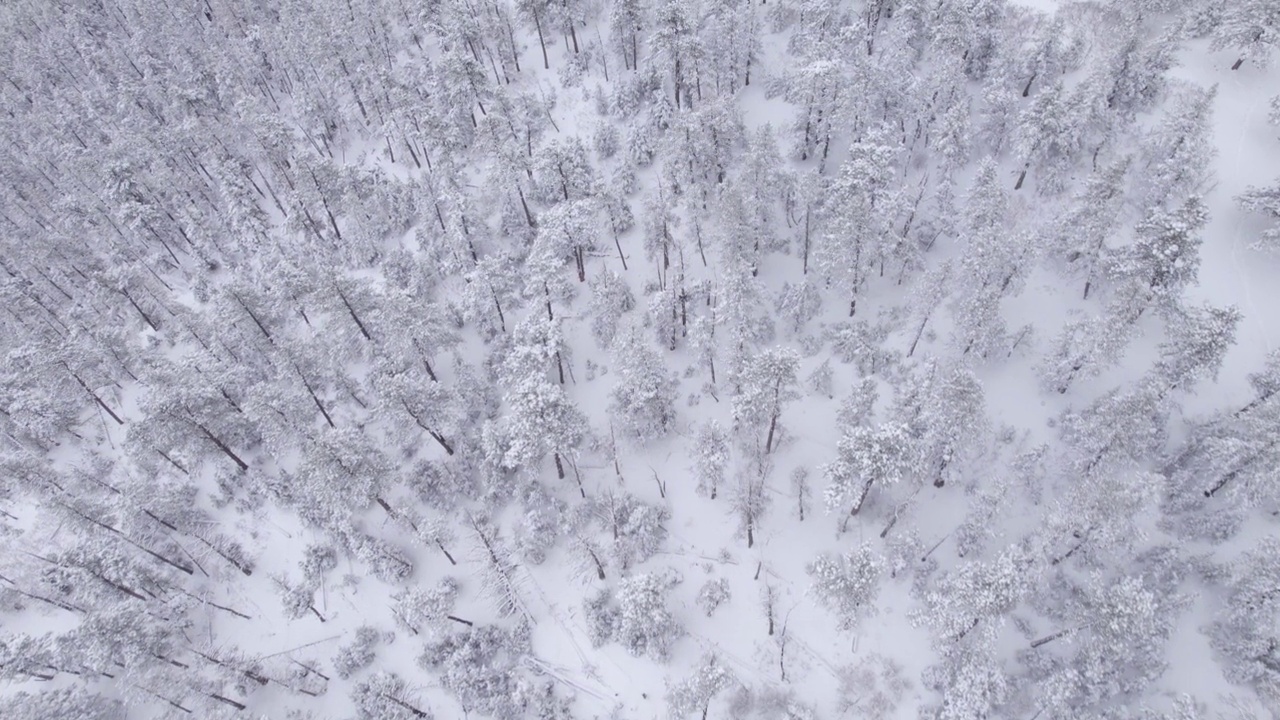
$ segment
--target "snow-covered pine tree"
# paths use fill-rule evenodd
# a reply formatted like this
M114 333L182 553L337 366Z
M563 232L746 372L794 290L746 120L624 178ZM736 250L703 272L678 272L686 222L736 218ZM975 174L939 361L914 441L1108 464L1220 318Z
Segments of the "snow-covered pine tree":
M666 434L675 422L676 381L667 371L661 357L634 325L619 330L613 346L615 383L610 393L611 400L610 411L624 431L639 442L643 443L658 439Z
M785 403L800 398L797 390L799 355L789 348L776 347L762 350L747 362L739 378L740 392L733 398L732 411L735 430L757 440L760 431L766 429L763 448L765 454L772 452L779 427L779 422Z
M879 588L879 581L884 569L884 562L869 545L865 544L850 552L842 555L822 554L805 568L813 582L813 589L820 601L835 614L842 630L851 630L871 612L872 602Z
M729 436L719 422L714 419L709 419L700 425L695 436L693 452L694 458L694 470L697 480L697 492L713 499L717 498L718 490L724 483L730 455Z
M1280 44L1280 13L1274 5L1264 0L1243 0L1223 8L1221 18L1213 33L1211 47L1216 50L1230 48L1239 54L1232 66L1233 70L1238 69L1247 59L1261 68L1269 67L1272 54Z

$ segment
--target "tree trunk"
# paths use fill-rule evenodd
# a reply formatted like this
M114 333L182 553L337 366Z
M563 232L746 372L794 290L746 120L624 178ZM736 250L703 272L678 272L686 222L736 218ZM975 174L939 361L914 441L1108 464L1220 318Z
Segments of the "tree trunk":
M914 337L911 345L907 354L908 358L912 357L922 336L931 314L931 312L925 315Z
M235 453L220 439L200 423L194 421L187 420L192 424L209 440L238 466L242 472L249 469L249 465Z
M622 264L624 271L628 269L624 253L621 247L619 237L615 227L614 233L615 245L618 251L620 260Z
M437 539L435 542L440 550L446 557L451 564L451 565L455 566L458 564L454 558L445 547L441 541Z
M445 450L446 454L451 456L455 454L455 450L447 440L440 434L432 430L427 430L428 434Z
M245 311L257 327L270 342L274 343L273 337L253 311L252 311L238 294L233 292L232 296Z
M1209 489L1202 492L1205 498L1211 498L1237 476L1238 471L1231 471L1225 475Z
M859 512L873 485L874 480L867 480L857 501L852 507L850 512L850 516L856 516Z
M803 238L803 247L802 254L803 258L802 273L807 275L809 262L810 246L810 226L811 210L806 204L805 219L805 226Z
M1068 634L1074 630L1074 628L1069 628L1054 633L1031 642L1030 647L1034 649L1038 648L1064 636Z
M82 388L86 391L99 407L105 411L117 424L122 426L126 423L108 406L105 403L74 371L70 374L75 378ZM62 364L70 371L70 367L65 363Z
M238 702L225 697L216 693L207 693L207 696L211 698L233 707L241 711L245 710L246 706Z
M303 376L302 381L308 393L321 414L326 421L330 428L336 429L336 426L326 409L317 396L313 389ZM300 378L301 373L299 372Z
M189 471L165 452L160 450L155 451L164 459L180 471L185 475L189 475Z
M527 203L521 187L517 182L517 190L526 219L528 227L535 227L536 224Z
M595 552L590 548L588 546L587 551L596 569L598 578L600 580L606 580L606 575L602 563Z
M540 22L540 18L536 10L533 13L533 14L542 52L544 59L544 69L549 69L549 61L543 33Z
M361 333L368 341L373 342L373 337L359 317L341 289L336 289L336 291L342 301L350 316L358 327Z
M402 397L401 403L405 410L419 427L426 432L445 450L447 454L452 456L455 452L452 446L442 435L431 428L421 420L417 413L414 412Z
M120 290L121 294L125 297L132 306L152 329L154 331L159 331L159 327L151 318L132 298L126 290Z

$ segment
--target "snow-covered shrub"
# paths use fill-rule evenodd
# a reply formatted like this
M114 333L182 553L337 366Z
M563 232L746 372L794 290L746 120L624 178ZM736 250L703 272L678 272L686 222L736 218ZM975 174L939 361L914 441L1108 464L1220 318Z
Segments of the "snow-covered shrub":
M709 419L698 427L694 443L694 467L697 483L697 492L701 495L715 499L725 480L725 470L729 460L730 451L727 432L716 419Z
M379 634L372 626L362 626L355 631L355 635L351 642L340 647L335 656L333 662L334 669L338 676L344 679L351 677L354 673L372 664L375 657L375 648L381 638Z
M730 592L727 580L723 578L708 580L701 588L696 599L697 604L707 617L711 617L720 606L730 600Z
M402 678L392 673L380 672L356 685L351 696L359 720L432 720L432 716L413 695Z
M524 717L535 718L539 720L577 720L573 712L571 698L560 695L555 692L555 682L551 680L534 681L521 678L516 683L513 704L524 709Z
M620 148L620 136L614 123L608 122L601 122L596 125L592 140L594 148L601 158L608 159L614 157Z
M818 395L825 396L829 399L833 397L833 381L834 373L829 359L826 359L813 370L807 378L807 385L810 391Z
M651 557L661 549L668 535L666 525L671 513L666 507L649 504L632 495L625 493L609 493L596 503L596 512L608 527L613 539L611 550L615 562L622 568L628 568Z
M9 720L48 720L56 718L95 720L124 720L126 713L125 705L118 700L107 698L79 687L75 686L33 693L18 692L0 700L0 715Z
M839 691L841 711L856 717L876 718L892 716L911 684L900 665L893 660L878 654L871 654L855 665L843 668L840 674Z
M708 706L715 696L734 682L733 676L715 654L710 653L703 656L698 666L682 680L669 686L667 696L668 716L674 719L685 718L707 717Z
M553 496L539 483L531 483L523 493L521 521L519 531L515 533L516 541L522 555L528 562L537 565L545 561L547 550L554 546L561 534L565 518L565 504Z
M1263 539L1253 551L1247 553L1231 566L1226 602L1210 630L1212 644L1225 660L1225 675L1233 682L1251 685L1275 707L1280 706L1280 591L1280 538L1272 536Z
M820 601L836 614L842 629L849 629L855 626L860 618L867 610L866 606L874 596L883 567L883 563L868 543L850 553L841 555L822 554L809 565L806 572L813 578L813 589Z
M740 720L818 720L819 717L813 707L797 699L795 691L768 687L756 690L741 684L729 699L727 704L728 716ZM872 715L867 717L881 717Z
M281 601L282 611L285 617L291 619L298 619L309 613L318 614L313 605L316 586L308 583L294 584L288 582L281 578L277 578L276 589Z
M331 545L323 544L311 544L305 550L304 558L300 563L304 575L308 580L317 584L326 573L336 568L338 564L337 553Z
M415 633L428 633L441 631L448 621L459 621L451 614L458 592L458 584L453 577L445 577L434 588L426 589L416 586L409 587L392 596L394 601L393 612L399 624Z
M611 592L607 589L603 589L586 597L583 603L584 618L586 622L588 635L593 647L599 647L612 639L618 622L618 611L612 601L613 597Z
M592 275L588 282L591 293L590 306L591 321L590 326L593 337L601 347L608 347L612 343L622 316L635 307L635 299L627 283L616 272L606 269Z
M403 550L380 539L368 535L361 539L356 554L368 564L374 577L389 584L396 584L406 579L412 574L413 568L412 562Z
M469 631L426 643L418 662L422 667L434 673L443 685L453 693L461 704L472 712L497 717L523 717L523 712L516 704L519 669L523 659L529 652L529 639L527 628L504 630L494 626L478 626Z
M617 420L621 430L642 443L656 439L666 434L675 421L676 380L666 368L662 358L644 338L637 328L632 327L619 332L614 342L615 383L611 393L610 412Z
M794 284L785 282L779 293L775 304L775 308L780 318L785 320L791 331L797 335L801 333L808 322L819 314L822 303L821 293L814 284L806 280Z
M639 657L644 656L659 661L665 661L669 655L673 644L685 631L667 607L667 596L675 580L669 576L647 573L635 576L621 582L616 593L619 611L615 637L630 654Z

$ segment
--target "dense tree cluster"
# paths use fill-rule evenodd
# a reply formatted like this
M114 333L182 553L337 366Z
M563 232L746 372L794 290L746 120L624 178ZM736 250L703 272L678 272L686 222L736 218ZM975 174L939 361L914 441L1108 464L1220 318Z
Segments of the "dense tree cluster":
M1220 717L1222 698L1159 696L1171 663L1216 664L1246 703L1280 704L1280 547L1275 540L1280 434L1280 353L1248 369L1251 397L1227 406L1212 387L1266 313L1221 305L1199 275L1224 247L1224 217L1249 234L1231 256L1280 245L1280 184L1251 186L1226 201L1214 173L1229 88L1174 77L1175 63L1201 60L1258 92L1280 44L1280 10L1274 0L1061 2L1050 12L1008 0L740 0L471 0L259 3L255 0L22 2L0 10L0 618L0 715L6 718L272 717L646 717L818 718L845 713L951 718ZM1202 631L1211 657L1175 657L1173 637ZM867 655L856 644L881 624L903 635Z

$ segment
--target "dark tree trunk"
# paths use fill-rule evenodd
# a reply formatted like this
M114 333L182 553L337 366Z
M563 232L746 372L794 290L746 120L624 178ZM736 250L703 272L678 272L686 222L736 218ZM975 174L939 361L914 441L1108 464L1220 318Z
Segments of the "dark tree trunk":
M71 372L72 377L74 377L80 386L86 391L99 407L103 410L119 425L124 426L125 422L108 406L105 403L76 373ZM63 363L66 368L70 371L70 367Z
M303 376L302 381L308 393L321 414L326 421L330 428L336 429L336 426L331 417L311 386Z
M196 428L222 452L234 462L242 472L249 469L249 465L234 452L220 439L216 436L203 425L197 422L189 420Z
M343 292L339 288L336 291L343 303L350 316L358 327L361 333L368 341L373 342L373 337L352 306Z
M533 14L542 52L544 59L544 69L549 69L549 59L547 53L544 37L540 22L540 18L535 9Z
M598 578L600 580L606 580L606 575L602 563L595 552L588 547L587 551L596 569Z
M446 557L451 564L451 565L455 566L458 564L454 558L445 547L441 541L436 540L436 544L441 551Z

